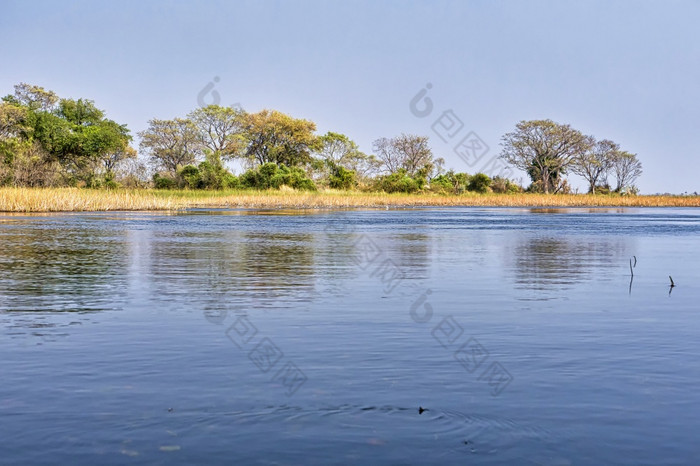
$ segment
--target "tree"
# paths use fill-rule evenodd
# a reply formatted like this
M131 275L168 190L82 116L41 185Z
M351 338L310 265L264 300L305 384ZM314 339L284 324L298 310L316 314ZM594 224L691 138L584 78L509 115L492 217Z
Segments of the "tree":
M608 173L612 165L613 160L619 150L619 145L610 140L605 139L597 142L592 136L589 136L588 144L590 148L586 151L576 155L573 163L571 167L572 172L581 176L589 182L589 193L595 194L595 190L600 181L605 181Z
M173 175L177 173L178 167L194 164L201 153L201 141L199 132L193 122L187 119L176 118L172 120L162 120L156 119L150 120L148 129L139 133L141 140L140 149L147 153L152 164L157 168L161 168Z
M33 185L55 184L62 176L64 182L71 184L82 182L92 186L96 169L100 166L102 158L125 149L131 139L127 127L106 118L104 112L95 106L93 101L86 99L60 99L55 93L37 86L21 83L15 87L15 94L4 97L0 107L0 151L6 165L12 165L11 170L14 183ZM54 171L48 176L49 169Z
M583 134L567 125L559 124L549 120L534 120L530 121L522 121L516 125L516 131L504 135L501 143L503 147L501 158L508 163L527 172L531 176L533 183L540 182L542 190L546 193L559 191L562 186L562 176L573 163L576 156L586 151L590 142Z
M15 91L14 96L9 96L4 99L7 101L11 101L17 103L26 107L33 111L51 111L60 98L52 91L48 91L39 86L21 83L14 86Z
M468 190L477 192L484 193L488 192L491 184L492 180L489 176L483 173L477 173L470 178L467 187Z
M623 189L632 187L634 182L642 173L642 165L635 154L624 151L617 151L614 156L612 163L612 169L616 177L616 192L622 192Z
M24 123L27 116L27 111L24 107L7 102L0 102L0 141L5 141L10 139L19 137L26 129Z
M405 170L406 174L411 177L415 177L422 173L424 176L429 177L436 166L441 166L444 160L440 159L434 159L432 151L429 147L427 137L403 134L394 138L381 138L374 141L373 148L376 153L378 158L382 161L384 168L388 173L396 173L401 169Z
M197 128L200 141L204 149L216 155L222 160L230 160L241 155L245 147L245 139L243 135L244 126L246 121L246 111L230 107L223 107L216 105L210 105L205 107L199 108L189 114L188 117Z
M117 167L122 163L129 159L137 159L137 153L135 149L127 144L123 147L106 153L102 156L101 160L106 173L110 175L114 174Z
M328 132L324 135L319 137L319 147L318 154L322 160L332 162L336 165L347 167L352 159L356 157L360 152L357 144L347 136L343 134L332 132Z
M93 101L85 99L61 99L55 113L58 116L77 126L95 125L104 119L104 112L96 107Z
M349 186L354 184L356 178L365 179L375 174L380 167L381 163L375 156L366 154L359 150L358 145L347 136L339 133L329 132L319 138L319 147L317 153L320 163L313 167L322 172L324 176L329 178L331 187L343 184L345 190ZM338 176L346 180L352 177L352 183L338 183ZM345 172L355 172L351 176Z
M292 167L311 163L311 152L319 148L318 138L314 134L316 127L315 123L307 120L297 119L275 110L263 110L257 113L246 115L243 133L246 137L247 145L244 155L259 165L270 163Z

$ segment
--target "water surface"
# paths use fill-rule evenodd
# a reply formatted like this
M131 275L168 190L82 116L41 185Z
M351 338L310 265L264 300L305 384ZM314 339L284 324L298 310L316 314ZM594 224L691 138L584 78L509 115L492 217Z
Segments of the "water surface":
M514 209L452 208L361 211L279 211L201 210L173 213L108 213L0 216L0 463L7 464L224 464L506 464L697 464L698 458L700 355L699 209ZM669 274L678 286L669 289Z

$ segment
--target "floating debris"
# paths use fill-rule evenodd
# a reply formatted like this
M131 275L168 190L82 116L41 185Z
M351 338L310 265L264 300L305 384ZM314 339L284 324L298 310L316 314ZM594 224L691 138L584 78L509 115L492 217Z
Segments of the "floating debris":
M167 452L179 451L182 448L178 445L167 445L165 446L160 446L160 451Z

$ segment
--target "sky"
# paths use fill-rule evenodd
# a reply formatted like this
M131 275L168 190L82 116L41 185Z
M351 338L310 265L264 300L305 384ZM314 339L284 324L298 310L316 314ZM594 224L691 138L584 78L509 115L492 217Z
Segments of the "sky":
M700 2L694 1L271 1L43 1L3 0L0 6L0 95L11 94L16 83L25 82L51 89L63 97L92 99L111 119L128 125L134 135L147 127L148 119L182 117L201 104L240 105L249 112L269 108L314 121L320 134L330 130L346 134L370 154L373 140L405 133L428 136L434 153L446 160L446 166L458 171L508 174L528 184L524 172L507 172L498 163L501 137L522 120L551 119L602 139L613 139L623 149L637 154L645 172L636 182L642 193L678 193L700 191L700 152L697 141L700 119ZM583 180L571 175L572 185L586 192Z

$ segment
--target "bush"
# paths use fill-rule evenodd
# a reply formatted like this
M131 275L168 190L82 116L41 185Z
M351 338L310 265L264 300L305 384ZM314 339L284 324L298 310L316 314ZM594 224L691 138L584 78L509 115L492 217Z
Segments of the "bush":
M312 180L308 178L304 170L296 167L290 168L284 165L279 166L274 163L265 163L256 169L252 169L245 172L240 178L240 185L243 187L257 189L278 189L284 185L295 189L315 191L317 189Z
M204 161L198 165L200 180L200 186L205 189L213 189L217 190L234 188L238 187L239 182L238 178L233 175L229 172L219 163L213 163L210 161Z
M178 170L178 176L181 180L181 183L177 183L181 186L190 189L200 189L204 187L203 181L199 170L197 166L192 165L188 165Z
M177 183L176 180L166 175L162 175L157 173L153 177L153 181L155 189L173 189L177 187Z
M489 192L492 181L490 177L483 173L477 173L471 177L467 186L468 190L482 193Z
M517 184L506 178L497 176L492 179L491 187L492 191L496 193L518 193L523 192L523 188Z
M446 173L437 176L431 180L430 185L431 191L439 193L452 194L460 194L464 192L469 182L469 175L465 173L456 173L451 170Z
M356 184L356 175L354 171L347 169L341 166L336 166L332 168L330 177L329 178L329 187L336 189L343 189L347 190L353 188Z
M425 178L413 178L409 176L403 168L398 171L391 174L379 177L375 184L375 189L383 191L387 193L393 193L397 192L406 193L414 193L420 191L423 187L425 183Z
M607 184L603 184L605 185L597 185L595 188L595 193L598 194L602 194L606 195L611 193L612 191L611 187ZM589 193L590 195L590 191L589 189Z

